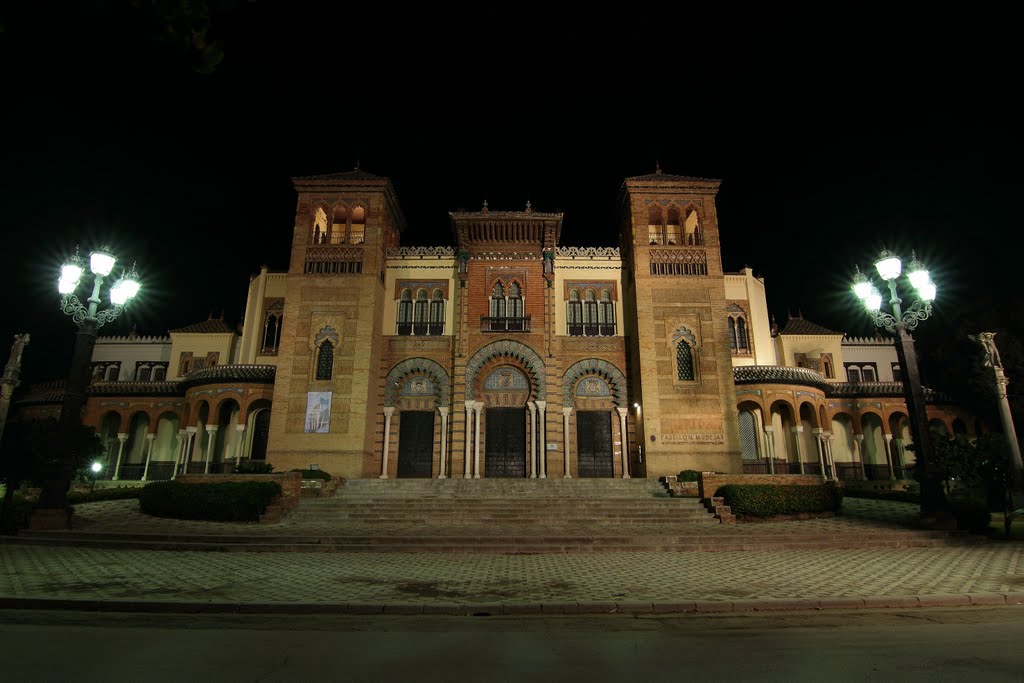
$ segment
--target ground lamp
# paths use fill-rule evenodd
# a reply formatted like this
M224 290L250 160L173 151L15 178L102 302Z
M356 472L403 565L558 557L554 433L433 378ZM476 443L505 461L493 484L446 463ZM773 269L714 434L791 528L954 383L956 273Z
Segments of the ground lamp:
M912 259L907 268L905 288L907 284L917 297L909 307L903 308L897 284L903 270L903 263L900 257L884 249L874 264L878 274L888 289L891 312L882 311L883 296L868 277L857 268L852 288L876 326L885 330L893 335L899 363L902 372L904 396L908 412L912 438L915 445L916 464L921 490L921 515L923 521L933 522L938 514L945 511L946 505L940 482L934 471L934 461L931 436L927 426L924 395L913 340L911 333L919 323L930 316L936 295L936 287L927 270L912 251Z
M42 488L38 504L30 521L31 528L64 528L68 526L70 513L67 503L67 492L73 473L77 453L73 452L81 425L81 415L89 378L91 359L98 329L117 318L139 291L140 285L134 265L114 280L108 290L109 306L101 310L101 291L114 269L117 259L106 246L90 253L88 263L83 260L76 249L76 253L62 265L57 291L62 295L61 308L77 325L77 333L69 371L66 382L59 426L62 446L44 465ZM84 279L89 294L84 304L75 294Z
M99 473L101 471L102 467L101 463L97 462L92 462L90 469L93 475L92 480L92 485L91 490L95 490L95 483Z

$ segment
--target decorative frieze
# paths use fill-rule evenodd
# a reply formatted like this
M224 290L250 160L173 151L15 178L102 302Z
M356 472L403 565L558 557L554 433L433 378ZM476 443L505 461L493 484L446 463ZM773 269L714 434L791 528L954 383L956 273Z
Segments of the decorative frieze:
M590 259L597 258L616 259L620 258L620 249L617 247L559 247L555 250L557 258L582 259Z
M387 258L450 258L455 256L454 248L449 246L411 246L409 247L392 247L387 250Z

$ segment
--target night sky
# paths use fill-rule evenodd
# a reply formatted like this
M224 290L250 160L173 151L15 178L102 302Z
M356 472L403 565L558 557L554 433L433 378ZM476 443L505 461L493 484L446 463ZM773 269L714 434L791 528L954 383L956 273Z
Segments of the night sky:
M868 267L883 245L909 256L915 247L939 284L939 306L923 337L966 333L962 321L1020 317L1019 254L1012 246L1020 219L1010 205L1020 186L1019 78L1006 22L988 16L983 26L962 17L856 17L839 20L813 16L647 17L483 8L473 17L389 6L376 15L341 4L331 13L296 3L214 2L207 34L224 57L207 75L193 48L179 39L183 23L127 2L81 2L0 10L0 122L4 130L0 172L0 223L11 270L0 340L28 331L34 339L24 354L24 382L64 376L75 327L59 310L56 281L62 259L80 242L84 251L108 241L124 262L137 261L145 286L131 311L100 334L156 334L222 313L231 325L241 320L248 277L263 265L283 270L289 254L295 199L289 177L361 168L391 178L408 219L407 245L452 243L447 211L462 209L522 209L528 199L536 210L565 212L562 245L617 245L617 200L623 177L654 171L722 179L718 203L724 266L730 272L748 265L767 280L770 310L782 324L790 311L842 332L870 334L870 322L853 306L848 286L855 262Z

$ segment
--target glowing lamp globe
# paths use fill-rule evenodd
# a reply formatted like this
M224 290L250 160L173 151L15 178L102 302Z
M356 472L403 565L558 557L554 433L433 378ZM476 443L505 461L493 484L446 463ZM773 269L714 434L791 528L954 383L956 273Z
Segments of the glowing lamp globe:
M875 263L876 268L881 278L886 281L890 281L896 279L900 275L902 268L902 264L901 260L898 256L887 250L883 250L879 258Z
M113 269L116 258L105 250L98 250L90 253L90 268L93 273L102 277L106 277Z
M928 302L929 303L935 300L937 291L937 287L934 283L928 282L918 288L918 293L922 301Z

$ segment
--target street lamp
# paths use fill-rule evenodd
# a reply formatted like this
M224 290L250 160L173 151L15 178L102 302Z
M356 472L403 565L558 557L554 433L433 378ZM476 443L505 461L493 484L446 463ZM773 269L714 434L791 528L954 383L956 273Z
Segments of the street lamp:
M95 483L99 473L102 468L102 464L98 462L93 462L90 467L92 474L92 484L90 492L94 491L95 487Z
M879 275L889 289L891 313L881 311L882 295L867 276L857 268L854 277L853 290L864 306L876 327L884 329L893 335L900 367L902 371L904 395L908 411L912 438L916 448L916 462L921 489L920 498L922 521L934 522L937 515L945 511L945 501L940 482L934 472L934 461L931 436L927 426L924 395L911 331L922 321L930 316L936 295L936 287L927 270L912 251L912 261L907 266L907 279L917 295L917 299L906 309L900 308L903 302L898 293L897 281L903 270L903 263L899 256L884 249L874 264Z
M89 253L88 269L93 278L90 297L83 304L75 293L86 273L86 264L76 249L75 254L62 265L57 290L62 295L61 308L77 324L77 333L64 394L59 426L62 436L61 451L52 455L44 466L42 488L38 504L32 515L30 526L35 529L66 528L70 520L70 511L67 506L67 492L73 473L74 449L81 424L81 415L90 374L90 364L98 329L120 316L124 309L137 294L141 286L134 265L129 272L124 270L109 289L110 306L101 310L101 288L114 269L116 258L106 246Z

